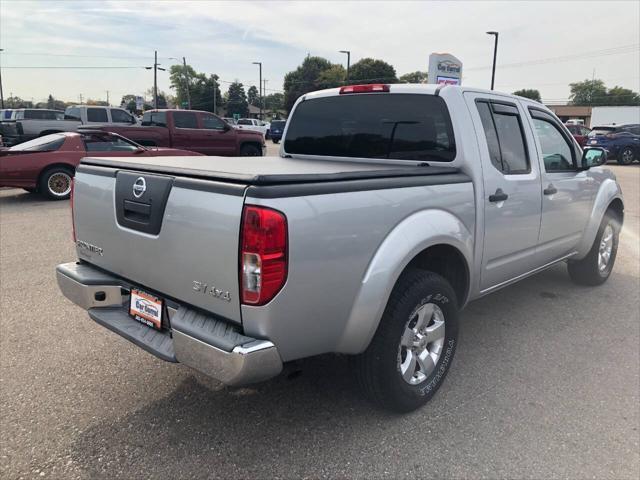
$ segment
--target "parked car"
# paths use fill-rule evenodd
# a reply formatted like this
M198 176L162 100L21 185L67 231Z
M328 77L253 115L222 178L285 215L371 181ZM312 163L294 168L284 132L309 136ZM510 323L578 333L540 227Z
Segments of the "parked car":
M233 156L263 156L266 148L263 136L254 132L235 129L219 117L209 112L190 110L151 110L144 113L141 126L118 127L114 126L108 126L98 127L102 130L116 132L142 145L182 148L208 155Z
M0 150L0 187L10 187L23 188L30 192L41 192L50 199L57 200L69 198L71 190L71 180L82 157L89 155L116 157L141 157L178 155L183 156L192 156L200 154L185 150L161 148L146 148L116 134L100 131L80 133L67 132L51 134L28 141L4 150Z
M583 147L586 145L587 137L591 130L587 127L578 124L572 123L568 123L565 125L569 131L581 147Z
M260 120L256 119L248 118L240 118L236 123L238 129L247 130L258 132L262 134L264 138L269 139L269 124Z
M57 280L64 295L85 309L93 320L164 360L184 363L227 384L242 385L277 376L284 362L331 352L354 355L354 366L366 394L385 408L406 413L426 403L441 385L453 361L457 344L459 310L469 302L564 261L573 281L594 286L607 281L614 264L623 217L622 193L611 170L601 167L606 152L599 148L581 150L554 114L538 102L495 92L455 86L374 84L351 86L305 94L293 107L280 156L252 159L141 158L136 164L116 158L84 158L78 170L72 202L78 261L57 266ZM169 321L153 334L129 315L129 291L153 292ZM127 216L127 204L132 201L143 214Z
M18 109L13 111L11 119L0 123L0 132L5 138L5 143L9 145L16 145L35 138L53 133L77 131L80 126L115 125L130 125L136 123L136 119L125 110L119 108L81 105L67 108L65 112L57 110L39 109Z
M593 127L592 131L588 134L587 146L604 148L608 153L608 159L616 159L619 164L624 165L630 164L635 160L640 160L640 124L628 124L624 125L610 125Z
M270 125L270 136L272 140L275 144L279 143L283 135L286 123L286 120L273 120Z

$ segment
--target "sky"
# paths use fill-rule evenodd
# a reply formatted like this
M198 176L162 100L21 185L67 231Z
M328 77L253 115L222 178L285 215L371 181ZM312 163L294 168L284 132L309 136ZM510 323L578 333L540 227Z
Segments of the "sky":
M153 72L143 68L153 64L154 49L163 68L182 61L183 55L196 71L219 74L224 91L234 79L247 85L258 84L258 67L251 62L263 62L263 78L267 79L266 93L281 92L284 75L297 67L307 54L322 56L335 63L346 63L346 56L338 50L350 50L352 64L365 56L385 60L394 66L398 75L427 68L430 52L449 52L463 62L463 85L486 88L490 86L493 40L485 31L499 31L496 90L511 92L521 88L537 88L545 101L559 103L569 99L569 83L594 78L602 79L609 88L618 85L638 91L640 87L640 1L557 1L509 2L351 1L298 2L242 1L41 1L0 0L0 65L5 98L12 94L28 100L43 101L50 94L67 102L90 98L105 100L108 90L111 104L119 104L123 94L142 94L153 85ZM158 88L170 93L168 72L158 71Z

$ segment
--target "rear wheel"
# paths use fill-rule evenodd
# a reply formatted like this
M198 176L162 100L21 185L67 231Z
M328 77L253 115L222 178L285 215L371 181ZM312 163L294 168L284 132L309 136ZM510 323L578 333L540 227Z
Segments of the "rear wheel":
M394 288L376 333L366 351L354 359L359 383L368 397L383 408L398 412L407 412L417 409L430 400L442 383L451 365L457 344L458 324L458 309L454 291L445 279L435 273L412 269L404 273Z
M568 271L571 278L574 282L583 285L596 286L605 282L611 274L616 259L619 237L620 223L616 217L610 213L606 213L604 218L600 226L592 247L586 257L580 260L568 262Z
M272 139L272 141L274 144L278 144L279 142L280 141L276 139Z
M50 200L62 200L67 199L70 197L73 172L71 169L64 167L54 167L44 172L40 180L39 191L45 194Z
M246 144L241 147L240 152L240 156L261 156L262 154L261 150L255 145L253 144Z
M618 156L618 163L621 165L627 165L631 164L634 160L634 151L632 147L624 147L620 152Z

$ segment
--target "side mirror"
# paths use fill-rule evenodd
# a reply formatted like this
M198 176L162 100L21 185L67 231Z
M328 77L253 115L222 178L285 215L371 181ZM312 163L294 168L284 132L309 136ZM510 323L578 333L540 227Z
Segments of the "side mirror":
M592 167L603 165L607 160L607 153L605 149L596 147L588 148L583 151L582 160L582 166L584 169L588 169Z

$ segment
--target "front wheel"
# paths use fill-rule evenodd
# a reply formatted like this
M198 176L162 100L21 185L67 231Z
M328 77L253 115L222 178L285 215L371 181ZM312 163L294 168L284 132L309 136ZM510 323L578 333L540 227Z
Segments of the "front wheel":
M604 218L600 226L592 247L586 257L580 260L568 262L568 271L571 278L574 282L582 285L595 286L599 285L605 282L611 274L616 258L619 239L620 223L614 215L607 213Z
M634 160L634 151L632 147L624 147L620 152L618 156L618 163L621 165L627 165L631 164Z
M403 413L413 411L428 402L441 385L451 365L457 344L458 324L458 308L454 291L444 278L434 273L411 269L404 273L394 288L375 335L366 351L354 359L358 380L366 395L377 404L388 410Z
M39 191L45 194L50 200L62 200L70 198L73 174L72 170L64 167L55 167L43 173L40 180Z

